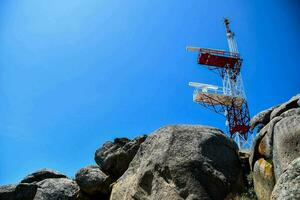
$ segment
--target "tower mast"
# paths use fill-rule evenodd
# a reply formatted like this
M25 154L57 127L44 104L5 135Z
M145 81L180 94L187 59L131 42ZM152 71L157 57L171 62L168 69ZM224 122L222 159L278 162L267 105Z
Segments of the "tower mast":
M229 27L229 20L224 18L224 21L229 49L229 51L192 47L187 47L188 52L198 52L198 64L206 66L210 70L217 71L222 81L223 85L222 87L206 84L191 82L188 84L195 88L193 95L193 101L202 105L218 113L223 114L226 118L226 124L228 127L228 133L237 143L240 148L243 148L247 142L248 135L250 127L249 126L250 116L247 102L244 90L242 78L240 71L241 70L242 60L238 51L237 44L234 38L234 34Z

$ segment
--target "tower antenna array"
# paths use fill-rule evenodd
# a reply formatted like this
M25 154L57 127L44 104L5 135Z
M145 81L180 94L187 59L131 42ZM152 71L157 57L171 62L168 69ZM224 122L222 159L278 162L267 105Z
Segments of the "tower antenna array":
M242 80L241 71L242 59L238 51L237 44L234 38L234 34L229 27L230 22L226 17L224 20L229 51L194 47L187 47L187 51L192 52L197 52L198 56L197 60L198 64L205 66L210 70L216 71L219 76L221 77L223 86L219 87L214 85L192 82L188 84L195 88L193 95L193 101L202 105L212 110L225 116L226 118L226 125L228 128L228 134L236 141L240 148L243 148L247 143L248 134L250 133L250 128L249 124L250 120L250 116Z

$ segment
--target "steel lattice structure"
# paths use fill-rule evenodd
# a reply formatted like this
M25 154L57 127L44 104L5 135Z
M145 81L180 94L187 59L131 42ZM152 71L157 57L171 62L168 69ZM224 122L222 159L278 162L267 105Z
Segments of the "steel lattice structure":
M224 22L226 30L229 51L194 47L189 47L186 49L190 52L198 52L198 64L206 66L207 68L216 72L221 77L223 86L219 87L214 85L191 82L188 84L195 88L193 96L194 102L198 103L220 114L225 115L226 119L226 124L228 127L228 132L231 137L234 138L240 147L247 141L248 135L250 128L249 124L250 120L250 116L247 102L244 90L241 73L242 59L238 51L237 44L234 38L234 34L230 29L229 24L229 20L225 18Z

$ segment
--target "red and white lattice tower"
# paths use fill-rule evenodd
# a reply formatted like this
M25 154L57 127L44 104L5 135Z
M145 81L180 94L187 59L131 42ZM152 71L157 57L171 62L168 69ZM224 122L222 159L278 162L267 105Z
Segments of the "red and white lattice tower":
M223 86L221 87L213 85L193 82L190 82L189 85L195 88L193 96L193 101L202 105L212 110L225 116L226 118L226 123L230 137L236 141L240 148L244 148L248 138L250 117L248 106L244 90L241 72L242 59L239 54L236 41L234 39L234 33L230 30L228 19L224 19L228 43L229 47L229 51L194 47L187 47L187 51L192 52L198 52L198 64L204 65L209 69L217 72L222 80Z

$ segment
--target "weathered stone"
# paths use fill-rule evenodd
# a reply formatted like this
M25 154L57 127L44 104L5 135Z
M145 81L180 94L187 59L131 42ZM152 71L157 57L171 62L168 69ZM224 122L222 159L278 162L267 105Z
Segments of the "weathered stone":
M77 199L77 195L79 188L75 181L65 178L49 178L51 179L46 179L42 181L37 183L38 188L36 194L33 200L75 200Z
M282 113L280 116L284 118L285 117L287 117L295 115L300 115L300 108L295 108L288 110Z
M93 195L99 193L105 194L109 193L109 187L112 182L110 178L105 174L102 172L98 166L89 166L79 170L76 174L76 178L75 179L81 190L87 193L88 194Z
M261 158L260 159L256 161L253 169L253 173L254 189L257 196L259 200L269 200L274 186L275 184L275 178L272 164L266 161L265 159Z
M118 138L113 142L108 142L106 143L100 148L95 152L95 159L96 163L100 166L101 170L107 174L115 180L119 178L127 169L129 164L135 155L139 148L141 143L146 139L146 136L141 136L131 140L124 138Z
M11 185L1 186L0 189L0 200L32 200L36 194L37 186L34 184L20 183L22 184L15 185L17 184Z
M65 178L66 176L57 172L47 169L44 169L37 171L27 176L22 180L20 184L7 186L1 189L6 189L6 192L1 192L0 190L0 200L4 199L7 200L31 200L35 199L40 200L39 198L35 197L37 192L38 184L43 181L45 180L52 179L56 179Z
M15 184L8 184L10 185L6 185L0 186L0 200L14 200L15 194L14 192L17 185Z
M171 200L184 199L190 200L195 199L224 199L228 193L238 190L243 186L241 165L237 154L238 148L236 144L231 141L219 130L214 128L201 126L169 126L161 128L147 138L140 148L124 175L114 184L110 200L157 199L173 199Z
M258 125L266 125L270 120L270 116L273 110L279 106L279 105L275 106L274 106L270 108L260 112L253 117L250 121L250 125L251 129L253 129Z
M270 116L271 119L275 118L273 117L279 116L284 112L290 109L299 107L298 103L297 103L300 99L300 94L297 95L293 97L288 101L282 104L278 107L273 110Z
M294 116L286 117L276 124L274 128L274 133L273 158L274 168L276 180L278 179L282 172L290 162L300 156L300 115L292 115Z
M291 162L283 172L280 176L273 190L271 198L273 200L293 200L300 199L300 157Z
M66 178L66 176L58 172L48 169L42 169L30 174L21 180L21 183L30 183L42 181L42 180L50 178Z
M250 164L250 168L253 169L254 165L254 164L259 158L264 157L268 158L272 158L273 146L273 134L274 126L283 118L281 117L277 117L273 119L268 123L268 124L261 129L255 138L252 145L251 150L251 154L249 160Z

